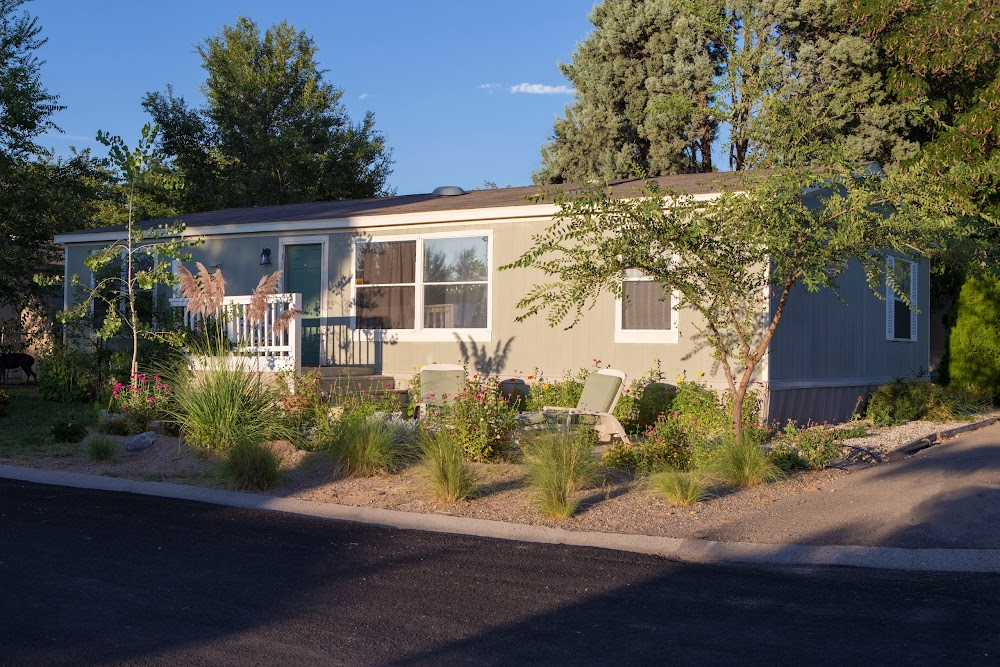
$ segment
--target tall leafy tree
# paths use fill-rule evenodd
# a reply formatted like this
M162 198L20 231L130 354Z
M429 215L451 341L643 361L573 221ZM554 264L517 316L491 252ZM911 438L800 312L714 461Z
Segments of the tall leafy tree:
M886 94L876 48L858 35L855 27L844 21L840 3L830 0L606 0L590 14L596 29L578 48L571 64L560 67L577 89L577 99L566 111L566 118L556 120L554 138L542 150L542 167L534 176L539 183L599 180L689 172L707 172L722 166L736 171L787 162L791 134L816 131L808 121L797 129L789 125L809 118L802 111L822 112L824 132L852 138L848 143L834 141L847 159L895 162L911 156L918 146L908 139L909 111ZM714 165L711 154L725 139L729 165Z
M255 206L332 199L370 197L386 194L386 181L391 169L391 154L370 113L358 124L351 121L341 101L343 92L326 81L316 61L316 47L313 39L284 21L263 31L250 18L242 17L197 47L208 76L202 88L208 103L202 108L193 108L169 89L148 94L142 104L162 129L161 146L175 168L181 172L187 184L180 205L187 212L237 206Z

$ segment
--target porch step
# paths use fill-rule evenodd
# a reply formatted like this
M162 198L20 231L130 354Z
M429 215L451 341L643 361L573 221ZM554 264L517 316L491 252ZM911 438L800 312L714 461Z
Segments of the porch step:
M354 365L352 366L344 366L302 367L302 373L310 372L317 373L324 379L331 378L377 376L376 367L368 365Z
M393 377L373 374L365 375L345 375L323 376L321 380L321 386L324 393L336 392L347 393L386 394L395 392L395 382Z

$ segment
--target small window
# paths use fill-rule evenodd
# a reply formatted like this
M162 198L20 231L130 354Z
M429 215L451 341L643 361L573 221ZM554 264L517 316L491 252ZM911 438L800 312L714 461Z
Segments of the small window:
M655 280L635 269L629 269L624 277L622 287L622 298L616 303L616 342L652 343L677 341L677 311L673 307L675 299L671 291Z
M917 303L917 263L908 260L888 257L888 271L886 287L886 335L888 340L899 341L917 341L917 314L915 310ZM913 308L902 299L900 293L906 294Z

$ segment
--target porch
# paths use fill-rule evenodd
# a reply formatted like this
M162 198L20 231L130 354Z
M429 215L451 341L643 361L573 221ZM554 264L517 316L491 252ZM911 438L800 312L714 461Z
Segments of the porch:
M255 318L249 316L251 295L226 296L216 318L225 335L243 360L250 357L261 372L294 372L299 375L312 372L320 376L324 393L334 392L395 393L394 377L382 375L382 338L379 330L360 330L350 327L350 318L316 318L302 315L302 293L285 293L268 296L263 314ZM172 298L168 303L179 310L183 327L192 331L205 330L204 317L188 309L188 299Z

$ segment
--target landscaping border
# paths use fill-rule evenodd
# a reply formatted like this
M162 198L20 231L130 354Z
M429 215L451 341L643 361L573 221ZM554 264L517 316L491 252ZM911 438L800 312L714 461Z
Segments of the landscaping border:
M993 424L1000 421L1000 417L991 417L981 421L933 433L913 440L888 453L885 459L887 462L905 459L917 452L935 445L961 434L979 429Z
M361 523L389 529L406 529L527 542L600 548L659 556L674 560L702 563L736 563L761 565L842 566L900 570L1000 573L1000 549L906 549L891 547L831 546L728 542L628 534L613 534L509 523L500 521L341 505L161 482L150 482L0 464L0 477L34 483L180 499L246 509L287 513L323 519Z

